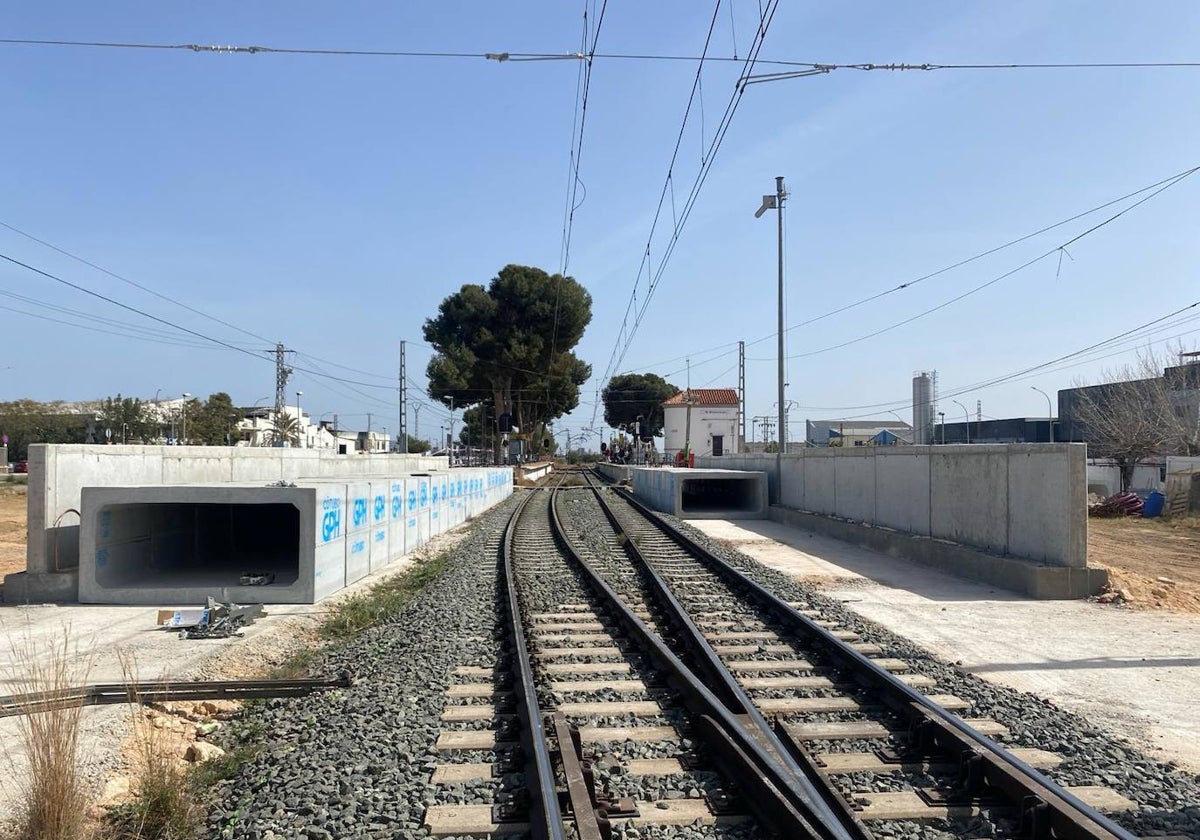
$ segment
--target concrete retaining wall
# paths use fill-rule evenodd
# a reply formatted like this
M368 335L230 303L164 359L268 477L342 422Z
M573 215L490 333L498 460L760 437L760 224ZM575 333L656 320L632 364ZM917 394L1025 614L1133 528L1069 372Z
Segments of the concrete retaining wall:
M891 447L867 447L851 449L812 449L783 456L781 487L775 454L754 454L716 458L697 458L697 466L757 470L769 473L773 500L785 507L954 542L986 551L1058 566L1081 568L1086 565L1086 447L1082 444L1012 444Z
M626 465L612 464L603 462L599 462L594 465L598 471L610 480L617 483L631 481L631 467Z

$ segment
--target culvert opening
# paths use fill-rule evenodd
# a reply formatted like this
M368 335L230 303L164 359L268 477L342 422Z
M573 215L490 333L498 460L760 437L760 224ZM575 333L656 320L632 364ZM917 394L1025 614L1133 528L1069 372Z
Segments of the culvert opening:
M681 489L681 516L689 513L736 512L757 513L760 509L760 501L758 497L758 481L754 478L684 478Z
M294 585L299 577L300 519L298 507L289 503L238 504L224 503L134 503L107 505L98 510L96 574L97 584L106 588L232 587L240 585L243 574L263 575L263 585L274 587Z

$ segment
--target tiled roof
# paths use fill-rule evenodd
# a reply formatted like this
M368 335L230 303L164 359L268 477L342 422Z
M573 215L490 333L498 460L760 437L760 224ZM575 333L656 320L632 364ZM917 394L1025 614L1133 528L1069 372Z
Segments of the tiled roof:
M740 405L736 389L730 388L697 388L681 392L663 402L663 406L684 405L688 402L685 396L690 395L691 405L708 406L735 406Z

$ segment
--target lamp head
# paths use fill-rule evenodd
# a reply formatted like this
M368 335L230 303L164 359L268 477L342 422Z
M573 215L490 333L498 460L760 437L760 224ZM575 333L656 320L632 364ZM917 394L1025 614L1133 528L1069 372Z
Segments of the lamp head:
M759 218L769 209L775 209L776 205L776 195L772 194L773 195L764 195L762 204L755 214L755 218Z

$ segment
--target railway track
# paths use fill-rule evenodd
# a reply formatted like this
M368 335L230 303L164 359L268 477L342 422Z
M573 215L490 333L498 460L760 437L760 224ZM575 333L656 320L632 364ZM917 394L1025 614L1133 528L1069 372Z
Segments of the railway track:
M1052 752L1003 748L1006 729L990 719L972 717L969 706L851 632L833 625L805 603L786 603L621 493L595 487L531 491L509 523L502 547L500 586L506 614L503 655L495 668L461 669L447 696L434 785L497 777L495 802L429 807L425 824L433 836L527 833L536 838L605 838L646 826L687 825L712 836L777 836L858 840L894 832L896 822L934 822L949 833L969 834L972 819L985 817L1008 837L1126 840L1132 837L1100 812L1133 806L1106 788L1061 788L1038 772L1058 761Z

